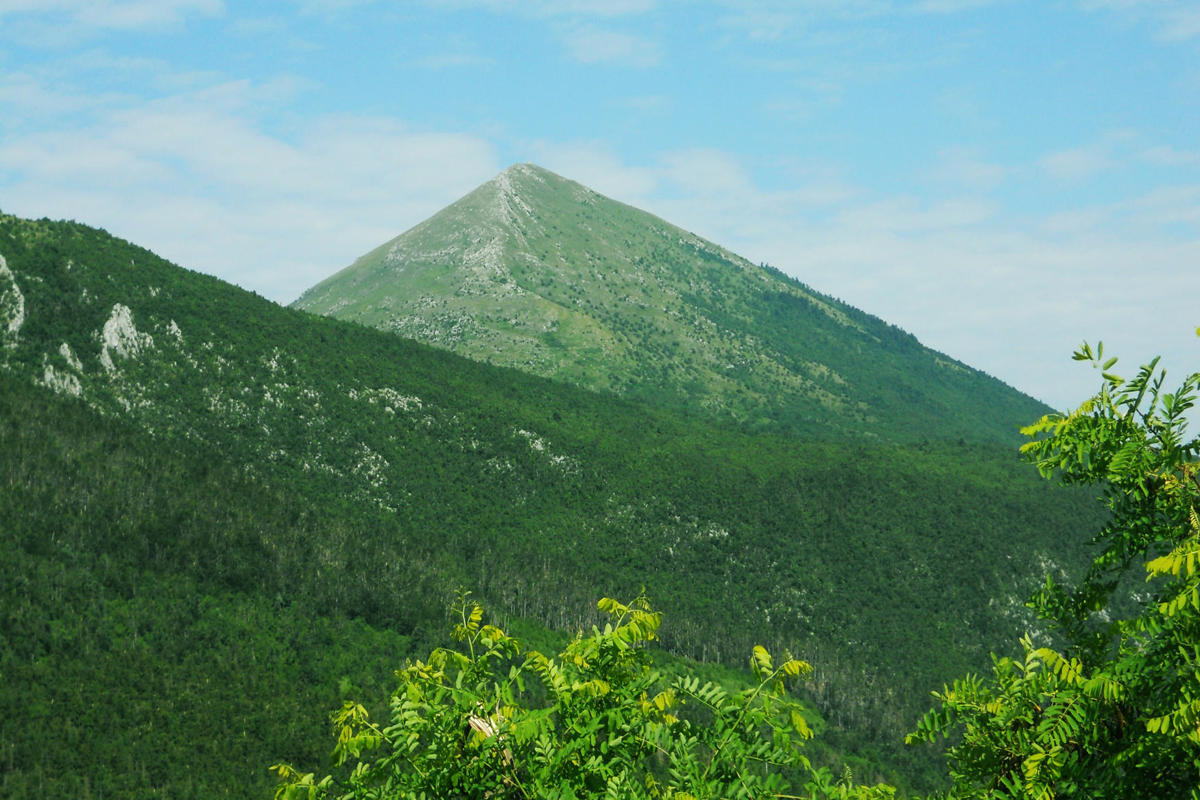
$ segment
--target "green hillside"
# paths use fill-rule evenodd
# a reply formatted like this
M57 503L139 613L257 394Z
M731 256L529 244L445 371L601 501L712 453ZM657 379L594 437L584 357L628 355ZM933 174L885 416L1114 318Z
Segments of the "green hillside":
M417 226L371 252L301 295L295 307L373 326L465 355L578 385L702 412L752 428L782 429L817 437L873 436L903 443L942 438L1015 442L1019 425L1046 412L1040 404L978 371L922 346L912 335L812 289L769 267L759 266L649 214L607 198L539 167L519 163Z
M269 759L290 758L322 765L328 754L328 725L320 710L337 704L348 691L384 697L394 669L409 651L414 628L403 620L375 628L346 614L333 582L321 579L309 560L312 540L357 534L372 523L367 515L355 521L279 491L230 476L230 463L203 449L153 439L119 420L101 418L76 400L57 398L10 374L0 374L0 661L0 798L268 797L271 782L266 770ZM413 614L437 619L436 595L409 585Z
M901 764L899 739L944 680L987 664L987 648L1007 646L1028 621L1020 602L1048 571L1075 571L1085 560L1078 543L1096 521L1085 498L1047 487L1006 448L984 443L842 444L745 431L480 363L365 327L288 310L80 224L0 218L0 373L5 374L0 450L0 531L6 562L0 665L7 691L0 737L10 795L44 796L45 781L101 769L91 762L43 763L22 697L40 696L38 720L59 720L65 703L77 737L101 735L134 743L158 740L158 708L176 709L183 741L206 731L203 748L245 747L245 762L278 758L276 715L222 734L205 713L252 714L230 694L249 692L255 708L276 703L293 725L320 725L335 693L325 676L372 683L390 657L398 665L409 639L441 628L443 603L461 585L501 611L566 631L594 621L596 597L631 596L644 586L667 615L663 644L697 660L742 663L754 643L802 655L817 667L808 691L831 725L831 738ZM164 744L104 768L131 784L103 796L143 796L167 786L184 797ZM287 733L293 764L312 760L311 727ZM95 703L117 685L131 698L115 718ZM228 694L204 694L170 670L184 669ZM276 631L246 651L235 644L259 624ZM308 676L289 697L292 669ZM246 664L279 663L278 675ZM103 619L101 630L80 627L87 619Z

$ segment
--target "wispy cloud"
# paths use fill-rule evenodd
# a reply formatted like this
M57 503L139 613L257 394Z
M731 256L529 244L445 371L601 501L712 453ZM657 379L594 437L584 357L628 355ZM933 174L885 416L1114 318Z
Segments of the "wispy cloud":
M254 112L270 102L272 88L234 82L141 104L91 110L90 122L80 124L65 119L56 129L0 137L0 170L5 176L4 210L28 216L68 216L103 226L190 267L235 278L242 285L284 302L358 254L401 232L492 175L501 168L491 143L470 135L413 129L396 120L379 117L320 115L283 134L268 132Z
M975 191L984 191L996 188L1009 176L1010 169L997 163L990 162L982 158L973 150L963 147L956 147L941 151L939 155L939 162L930 173L937 181Z
M555 14L573 14L604 17L646 13L660 6L659 0L526 0L518 4L535 9L540 13Z
M1168 146L1156 146L1145 149L1138 155L1139 159L1147 163L1164 167L1175 167L1200 165L1200 152L1181 150Z
M1200 184L1185 184L1157 188L1138 197L1129 203L1130 210L1135 214L1135 218L1143 227L1152 229L1164 225L1181 225L1191 229L1193 236L1200 236Z
M475 53L457 51L459 52L447 52L423 57L417 60L417 65L428 69L446 69L467 68L485 66L494 63L494 59Z
M912 6L911 10L916 13L927 14L948 14L959 13L995 5L1005 0L922 0Z
M654 94L650 95L637 95L626 99L624 105L629 108L644 112L665 112L670 110L674 105L674 101L670 95L662 94Z
M4 114L6 127L11 133L42 122L47 119L55 119L65 115L83 112L89 109L101 108L114 102L120 95L113 92L88 92L73 88L61 88L50 91L41 77L31 72L13 72L0 75L0 109Z
M1131 21L1145 21L1154 27L1160 39L1167 41L1186 41L1200 36L1200 10L1192 0L1080 0L1079 6L1086 11L1116 13Z
M1130 130L1114 130L1106 133L1094 141L1086 144L1049 153L1039 160L1038 165L1044 173L1056 180L1068 182L1075 182L1089 179L1115 167L1124 160L1130 147L1138 138L1137 134Z
M360 7L377 3L380 0L294 0L302 12L327 16L340 14Z
M1109 152L1104 148L1090 146L1063 150L1048 154L1039 160L1039 166L1052 178L1062 181L1078 181L1090 178L1110 168L1114 162Z
M1088 180L1115 169L1127 170L1129 164L1137 161L1152 162L1156 159L1180 158L1183 153L1168 146L1154 146L1148 148L1141 144L1143 135L1132 129L1109 130L1091 142L1045 154L1036 163L1043 174L1057 181L1070 183ZM1182 165L1177 160L1176 166Z
M897 2L893 0L725 0L719 4L727 11L718 22L723 27L740 30L751 39L764 40L777 40L793 34L799 29L810 30L831 24L854 23L894 16L929 14L946 15L970 11L1011 1L1007 0L920 0L916 2Z
M482 54L474 40L461 34L453 34L434 44L430 53L416 60L416 65L429 69L457 69L486 66L495 63L493 58Z
M849 23L858 23L883 17L893 11L892 3L881 0L723 0L718 4L725 10L715 23L718 28L729 31L735 40L766 41L788 41L800 36L806 39L817 33Z
M552 17L569 16L607 18L643 14L653 10L660 5L659 0L423 0L427 6L447 10L480 8L498 12L518 13L529 16Z
M654 41L626 33L589 25L569 30L564 33L562 38L572 58L583 63L601 63L639 68L656 67L661 57L659 46Z
M1179 41L1192 39L1200 36L1200 9L1191 4L1189 7L1170 9L1164 14L1161 31L1164 38Z
M85 28L133 30L176 26L192 15L215 15L224 12L223 0L3 0L0 4L0 17L27 17L44 20L50 25L65 20L69 24Z

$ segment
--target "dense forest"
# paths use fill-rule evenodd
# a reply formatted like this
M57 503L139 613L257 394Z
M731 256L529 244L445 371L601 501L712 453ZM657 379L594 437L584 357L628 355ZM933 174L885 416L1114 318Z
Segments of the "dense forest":
M459 587L474 591L508 626L575 631L601 620L597 597L633 597L644 587L665 616L659 638L666 652L704 662L744 665L753 646L793 652L814 666L800 690L827 722L826 744L871 760L888 779L902 771L916 787L938 784L936 761L899 743L943 681L989 664L988 653L1039 627L1022 602L1046 577L1077 578L1088 561L1084 543L1103 517L1089 490L1063 490L1042 482L1008 446L928 437L914 445L823 440L729 426L475 362L360 326L284 309L81 224L0 218L5 298L20 296L21 324L9 325L0 358L4 407L0 419L0 529L3 541L3 787L8 796L242 796L270 784L263 766L276 760L319 765L327 752L324 712L345 695L385 698L392 670L441 640L446 607ZM48 730L68 732L47 745Z
M1172 392L1156 358L1128 380L1111 371L1117 360L1086 344L1073 355L1103 371L1102 390L1069 414L1048 414L1022 430L1029 440L1021 450L1046 479L1098 487L1110 516L1093 540L1098 552L1083 580L1065 585L1050 578L1028 603L1055 630L1055 644L1043 647L1023 635L1018 657L993 654L991 676L967 674L935 694L938 703L905 739L911 744L950 736L947 758L953 787L935 798L998 800L1002 798L1200 798L1200 461L1200 438L1188 434L1187 415L1200 395L1200 372L1191 373ZM460 594L452 636L459 645L435 650L398 671L386 726L374 721L365 706L348 700L333 714L336 772L322 775L279 763L279 800L447 796L528 798L808 798L812 800L888 800L897 794L896 786L858 782L847 765L839 779L804 755L813 733L804 708L788 695L787 681L811 675L812 666L785 653L779 662L761 645L752 651L753 678L734 691L687 673L668 680L647 652L663 620L642 595L627 604L607 597L597 605L611 620L575 636L557 656L521 649L518 641L484 620L484 610ZM1126 581L1142 577L1144 590L1130 595Z

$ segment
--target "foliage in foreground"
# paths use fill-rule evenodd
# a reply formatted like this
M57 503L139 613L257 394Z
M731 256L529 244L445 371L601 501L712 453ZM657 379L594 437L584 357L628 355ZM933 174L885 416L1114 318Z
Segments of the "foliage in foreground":
M276 800L423 798L708 798L886 798L895 795L891 786L856 787L848 775L835 783L827 770L814 770L799 745L812 735L799 705L789 696L784 682L809 674L808 663L788 657L777 666L765 648L755 647L751 664L758 683L736 694L688 675L668 681L652 665L645 645L655 639L661 618L641 596L627 605L605 598L597 605L612 621L572 640L556 658L532 650L521 656L518 642L495 626L482 624L483 609L463 596L457 609L460 619L453 632L460 649L435 648L427 661L418 661L397 672L401 684L391 696L391 720L385 727L371 721L365 707L349 701L332 716L337 741L333 758L342 771L319 779L281 763L274 767L282 780ZM803 796L790 788L803 781Z
M996 658L991 679L968 676L935 695L941 704L923 719L909 741L961 733L961 741L949 751L954 798L1200 798L1200 543L1198 438L1187 439L1184 413L1194 406L1200 373L1190 374L1175 393L1163 391L1165 372L1157 369L1157 358L1128 381L1110 372L1115 362L1085 344L1074 359L1091 362L1103 372L1103 389L1071 415L1048 415L1024 431L1034 439L1022 448L1046 478L1056 475L1063 483L1100 485L1112 517L1093 542L1102 549L1082 583L1071 591L1048 581L1030 605L1056 628L1065 644L1057 649L1039 647L1025 637L1021 659ZM1145 588L1133 593L1134 613L1120 613L1130 585L1126 575L1135 562L1145 563Z

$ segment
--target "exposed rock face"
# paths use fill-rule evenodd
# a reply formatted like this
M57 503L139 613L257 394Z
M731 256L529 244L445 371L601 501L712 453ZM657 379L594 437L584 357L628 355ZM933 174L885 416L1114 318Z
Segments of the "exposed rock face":
M66 394L77 397L81 396L83 392L82 384L78 376L69 371L59 371L53 364L47 363L44 367L44 371L40 383L59 394Z
M116 366L111 354L115 352L122 360L138 356L143 350L154 348L154 338L148 334L139 332L133 322L130 308L117 302L113 307L110 317L105 323L100 333L101 347L100 361L108 372L115 372Z
M24 296L17 284L14 274L9 268L4 257L0 254L0 342L7 348L14 348L18 342L19 332L25 320L25 303Z

